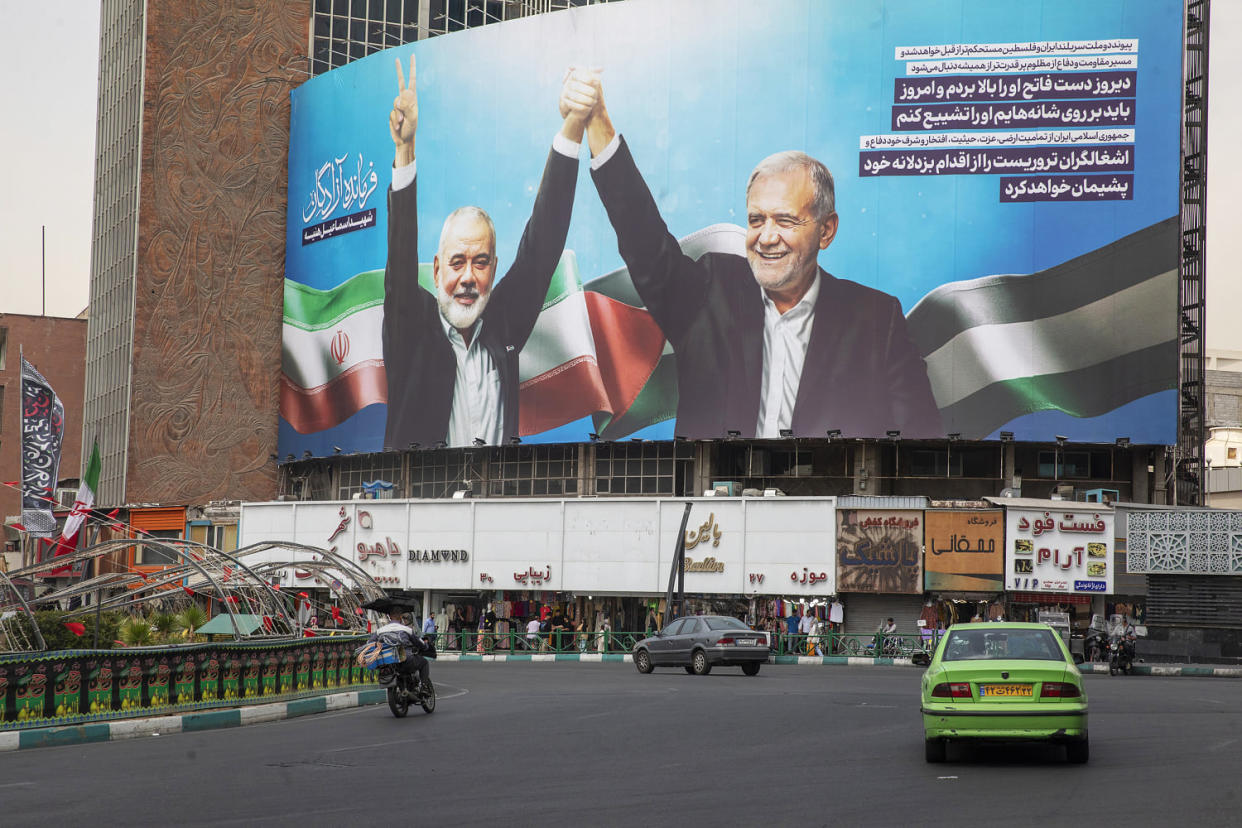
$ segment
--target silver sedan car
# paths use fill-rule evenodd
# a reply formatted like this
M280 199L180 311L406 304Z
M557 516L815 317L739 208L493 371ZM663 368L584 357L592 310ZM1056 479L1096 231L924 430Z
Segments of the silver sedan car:
M740 666L746 675L751 676L758 674L761 664L768 660L769 650L767 633L752 629L736 618L726 616L700 615L676 619L654 635L636 642L632 656L634 664L640 673L650 673L656 666L682 666L688 673L706 676L714 666Z

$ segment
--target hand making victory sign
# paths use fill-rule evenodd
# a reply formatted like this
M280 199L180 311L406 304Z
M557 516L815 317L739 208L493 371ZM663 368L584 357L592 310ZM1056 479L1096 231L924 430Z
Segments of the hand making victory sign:
M418 105L416 83L416 57L411 53L410 59L408 85L404 75L400 59L395 59L399 92L394 101L389 120L390 132L395 145L394 167L403 167L413 162L415 157L415 135L418 123Z

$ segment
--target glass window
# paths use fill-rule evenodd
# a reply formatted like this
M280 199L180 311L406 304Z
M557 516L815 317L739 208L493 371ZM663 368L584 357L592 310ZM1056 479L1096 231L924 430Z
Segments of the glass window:
M739 630L749 630L750 628L743 622L735 618L734 617L711 617L706 619L707 627L712 630L728 630L732 629Z
M174 550L164 547L157 547L142 545L136 547L135 564L145 566L159 566L176 564L180 558ZM154 539L180 540L182 536L181 531L176 529L165 529L161 530L148 530L145 534Z
M688 619L678 619L665 627L663 631L663 635L670 636L679 634Z
M1065 661L1064 656L1053 632L1049 630L1032 629L985 630L984 629L950 631L942 661L988 660L1044 660Z
M686 618L685 625L682 629L681 634L684 635L696 634L705 631L705 625L702 619L696 618Z

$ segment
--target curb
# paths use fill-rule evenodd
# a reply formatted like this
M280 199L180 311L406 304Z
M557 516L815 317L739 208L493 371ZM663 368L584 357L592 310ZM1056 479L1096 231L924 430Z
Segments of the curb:
M369 689L238 708L99 723L0 732L0 752L24 749L102 742L173 733L211 730L300 717L306 715L386 702L386 692L382 689Z
M1198 665L1136 665L1132 666L1130 674L1140 676L1242 678L1242 667L1214 667ZM1092 663L1078 665L1080 672L1087 674L1109 674L1109 668L1107 664Z

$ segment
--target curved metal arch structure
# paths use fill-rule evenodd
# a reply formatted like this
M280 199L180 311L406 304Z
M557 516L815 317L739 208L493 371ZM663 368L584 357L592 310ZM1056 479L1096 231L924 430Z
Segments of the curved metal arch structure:
M93 594L96 602L73 609L65 617L80 617L101 610L139 610L150 606L174 612L191 603L206 601L213 614L228 613L234 639L287 638L319 633L366 632L369 625L361 604L387 594L359 565L324 548L284 542L260 542L230 553L193 541L181 539L117 538L10 572L15 579L27 579L95 560L135 547L156 552L171 562L149 572L131 568L80 580L26 601L7 576L0 587L0 651L41 651L47 648L35 624L31 607L51 607ZM294 568L315 587L328 589L329 601L279 588L271 578L278 570ZM305 623L311 619L332 619L334 626ZM20 617L29 618L32 636L22 622L12 620ZM254 561L254 557L266 552L267 561ZM272 560L271 550L283 552Z
M32 611L20 592L5 573L0 572L0 652L32 652L46 650L46 645Z
M212 609L228 613L235 638L287 638L297 634L286 601L265 581L231 555L215 548L192 541L139 538L123 538L106 541L70 555L56 558L27 567L13 574L38 575L90 560L102 558L117 550L135 547L152 550L175 562L149 573L135 570L106 574L36 597L35 605L51 605L89 592L99 594L98 606L80 607L68 617L85 615L100 609L131 609L150 604L173 610L191 602L198 596L217 603ZM254 631L242 615L259 616L263 621ZM101 595L104 588L114 591L109 597Z
M268 560L251 565L255 572L270 578L283 570L294 569L300 579L310 580L313 586L327 589L331 599L326 602L301 591L294 594L300 608L299 621L333 620L334 626L329 627L322 623L307 623L302 626L315 632L333 633L342 631L367 632L367 618L361 604L386 595L385 590L357 563L324 548L282 541L263 541L237 550L233 553L238 559L269 553ZM273 549L287 554L269 555Z

